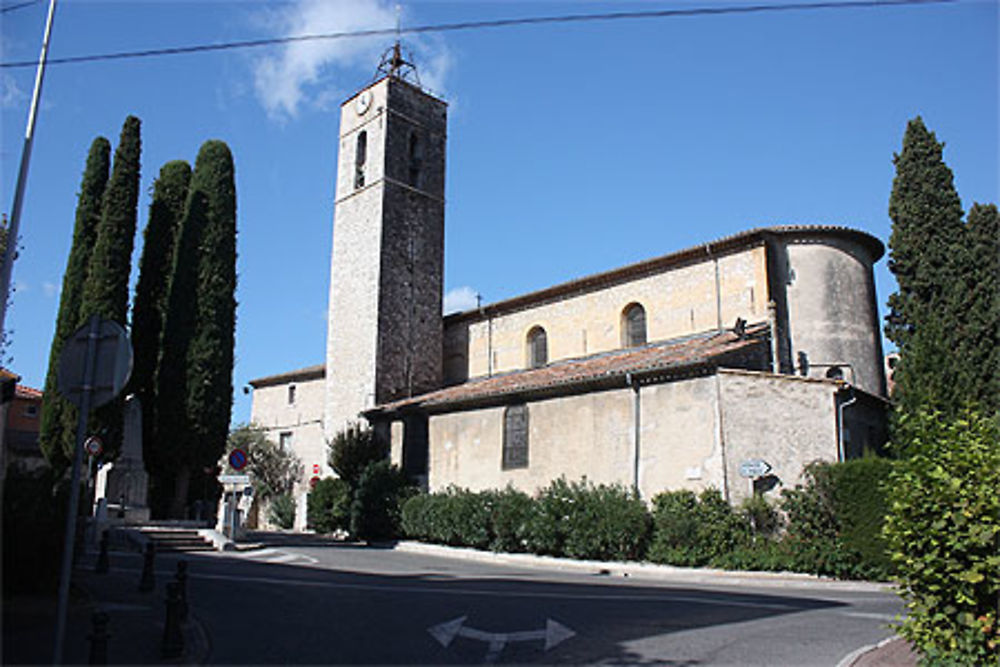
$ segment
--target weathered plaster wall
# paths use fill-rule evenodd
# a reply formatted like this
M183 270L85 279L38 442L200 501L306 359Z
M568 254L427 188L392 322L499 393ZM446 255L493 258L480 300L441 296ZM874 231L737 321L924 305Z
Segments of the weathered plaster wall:
M789 488L804 481L802 475L805 466L815 460L837 461L838 455L837 419L835 397L838 385L829 381L753 372L720 370L718 374L722 409L722 435L725 446L726 468L731 502L738 503L750 495L750 482L739 475L740 462L761 458L771 465L773 474L779 479L782 486Z
M293 381L274 385L257 387L253 392L251 412L251 421L266 430L269 439L278 445L281 433L292 433L291 450L298 457L303 465L302 473L293 492L297 502L295 529L304 529L306 521L305 506L305 497L309 489L308 482L314 474L314 466L319 465L319 477L332 476L333 472L327 464L326 442L321 418L326 392L324 378L297 382ZM290 386L295 386L295 403L288 403L288 390Z
M445 332L445 356L446 380L452 382L527 367L526 337L533 327L542 326L547 332L549 361L577 357L622 347L622 312L632 303L638 302L645 308L648 341L663 340L722 327L731 327L739 316L750 322L764 321L767 316L767 285L764 247L760 246L677 266L663 272L609 285L600 289L569 295L554 301L490 318L458 321ZM715 286L718 266L718 292Z
M718 407L716 379L713 375L642 387L640 393L640 491L644 499L649 500L661 491L685 488L697 491L712 487L722 490L724 483L722 462L723 455L718 443Z
M885 396L884 363L881 352L881 333L877 311L871 256L863 246L839 238L829 237L819 241L786 239L783 245L787 260L787 296L790 344L797 373L805 369L808 377L824 377L832 364L844 366L844 379L872 394Z
M431 491L439 491L451 484L473 489L503 488L509 484L530 494L563 474L571 481L585 477L596 483L620 482L631 485L632 455L632 391L623 389L529 403L529 463L527 469L501 470L504 408L500 407L430 416L429 487Z

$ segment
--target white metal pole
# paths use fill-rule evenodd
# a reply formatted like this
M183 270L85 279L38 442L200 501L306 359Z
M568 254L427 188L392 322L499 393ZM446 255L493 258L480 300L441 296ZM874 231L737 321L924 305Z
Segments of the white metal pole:
M41 94L47 56L56 5L56 0L50 0L31 104L30 107L21 159L9 224L7 241L0 272L0 333L4 330L5 320L12 276L12 267L17 247L19 235L19 225L33 142L34 130Z

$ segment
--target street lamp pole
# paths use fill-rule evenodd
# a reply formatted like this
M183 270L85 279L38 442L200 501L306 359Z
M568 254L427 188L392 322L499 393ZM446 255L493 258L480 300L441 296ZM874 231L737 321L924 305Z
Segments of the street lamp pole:
M38 111L50 38L57 0L50 0L31 104L29 109L29 113L21 159L9 224L6 246L0 271L0 332L4 331L5 320L12 276L12 267L18 243L20 217L33 143L34 129Z

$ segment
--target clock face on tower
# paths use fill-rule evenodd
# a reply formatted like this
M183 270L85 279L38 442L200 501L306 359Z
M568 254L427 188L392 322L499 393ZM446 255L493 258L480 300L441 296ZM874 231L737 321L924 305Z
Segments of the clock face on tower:
M356 110L359 116L366 113L370 107L372 100L372 95L370 91L367 90L360 93L356 101Z

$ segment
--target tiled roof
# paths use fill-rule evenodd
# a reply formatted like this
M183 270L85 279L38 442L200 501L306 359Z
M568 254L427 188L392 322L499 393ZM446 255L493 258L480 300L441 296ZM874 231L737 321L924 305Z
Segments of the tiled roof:
M247 383L254 388L277 385L297 381L304 381L318 379L325 377L325 364L320 364L292 371L251 380Z
M15 390L15 398L37 399L41 399L43 395L42 391L22 385L16 385Z
M768 357L768 328L765 323L748 327L742 336L731 330L712 332L579 358L559 361L541 368L518 371L477 379L417 396L377 406L366 414L373 417L379 414L419 408L431 412L445 412L452 408L479 406L501 403L513 397L546 396L569 394L587 390L626 386L625 377L644 383L662 382L671 378L721 366L741 368L763 368Z

